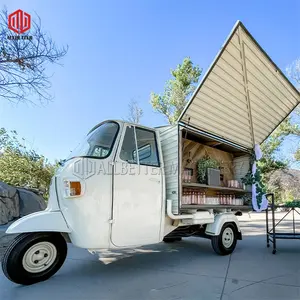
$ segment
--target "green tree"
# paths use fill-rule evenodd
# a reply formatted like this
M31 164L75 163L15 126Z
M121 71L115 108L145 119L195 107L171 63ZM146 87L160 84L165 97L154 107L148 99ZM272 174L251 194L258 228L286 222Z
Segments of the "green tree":
M44 156L39 154L35 151L27 147L24 138L20 142L16 131L7 132L4 128L0 128L0 180L8 184L15 186L19 186L37 189L43 192L45 197L47 197L51 179L56 169L57 164L51 164Z
M151 93L151 97L150 101L154 111L158 112L164 115L167 119L170 124L174 124L180 115L188 100L188 99L194 91L199 80L202 70L197 66L195 66L189 57L185 57L181 65L180 63L175 69L171 71L172 78L167 81L165 85L164 92L161 94Z
M269 173L278 169L286 168L290 162L287 160L280 160L276 158L276 154L280 151L280 148L286 137L295 136L300 136L300 128L298 124L293 124L291 116L287 117L271 135L261 146L263 154L263 158L260 160L259 165L261 171L264 175L268 175Z
M300 90L300 57L294 61L286 68L286 72L289 78L297 85L299 90ZM295 160L300 162L300 143L299 146L294 155ZM298 106L295 110L295 114L299 116L300 116L300 111L299 104Z
M294 61L286 68L286 72L289 78L294 81L296 82L296 84L300 85L300 57Z
M300 161L300 149L299 147L295 153L294 158L295 156L296 161Z
M287 169L289 165L290 161L286 158L287 159L279 159L277 154L280 152L282 145L286 138L292 136L296 137L300 136L300 129L299 125L292 122L292 117L290 116L284 120L265 142L261 146L262 151L263 155L262 159L258 163L258 167L260 171L262 181L265 186L267 191L275 194L275 198L277 202L288 201L287 195L290 195L290 191L282 188L279 183L280 181L275 180L271 181L270 180L271 175L277 170L283 169Z

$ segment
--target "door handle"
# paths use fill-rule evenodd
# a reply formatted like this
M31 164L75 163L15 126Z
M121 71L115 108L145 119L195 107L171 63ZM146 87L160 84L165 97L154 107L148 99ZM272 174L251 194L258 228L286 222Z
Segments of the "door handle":
M155 178L151 178L148 180L155 182L160 183L160 180Z

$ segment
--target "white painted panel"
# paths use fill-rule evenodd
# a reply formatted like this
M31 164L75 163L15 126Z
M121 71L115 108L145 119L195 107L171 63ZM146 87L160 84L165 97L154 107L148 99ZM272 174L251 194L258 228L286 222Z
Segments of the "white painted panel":
M162 128L158 128L160 136L161 146L163 154L164 164L164 169L166 185L166 198L172 200L172 211L175 215L179 213L179 206L178 189L179 191L178 182L179 178L178 151L178 128L175 124L174 126L170 125L170 126Z
M160 167L151 167L151 173L149 167L144 165L128 164L127 166L130 171L122 174L122 172L116 172L114 178L114 187L113 220L111 239L114 246L119 247L130 247L138 245L153 244L159 242L160 238L161 215L162 205L161 180ZM115 166L116 170L122 170L123 165L123 161L116 161ZM138 176L134 176L130 174L138 174Z
M248 172L250 168L250 156L246 155L244 156L238 157L233 159L234 171L234 175L235 179L240 181L241 183L241 180Z

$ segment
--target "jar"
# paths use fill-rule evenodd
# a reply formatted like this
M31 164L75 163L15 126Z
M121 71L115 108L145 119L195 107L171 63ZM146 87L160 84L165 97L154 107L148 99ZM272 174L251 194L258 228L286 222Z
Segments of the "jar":
M188 183L192 182L191 181L192 176L192 172L189 168L188 173Z

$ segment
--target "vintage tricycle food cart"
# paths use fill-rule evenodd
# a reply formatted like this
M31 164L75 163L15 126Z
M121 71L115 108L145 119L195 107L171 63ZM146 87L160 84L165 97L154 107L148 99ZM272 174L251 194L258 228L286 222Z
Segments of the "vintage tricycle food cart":
M20 284L30 284L47 279L57 272L67 256L67 242L94 252L104 249L118 249L178 240L183 237L194 236L211 239L212 247L218 254L225 255L233 252L237 242L242 236L236 212L250 205L244 201L250 193L242 184L241 179L249 172L254 145L262 143L299 103L299 93L257 43L241 22L237 22L225 43L175 125L170 125L154 128L113 120L100 123L91 130L80 145L58 170L51 183L47 210L24 217L14 222L7 230L7 234L19 234L7 249L2 264L4 274L11 280ZM218 167L204 169L204 181L199 180L199 163L205 157L219 163Z

